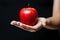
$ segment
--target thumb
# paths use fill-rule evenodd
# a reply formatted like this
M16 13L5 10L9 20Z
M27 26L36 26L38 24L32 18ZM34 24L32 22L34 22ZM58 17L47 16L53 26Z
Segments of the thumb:
M47 25L46 24L46 18L42 17L41 16L40 20L43 26Z

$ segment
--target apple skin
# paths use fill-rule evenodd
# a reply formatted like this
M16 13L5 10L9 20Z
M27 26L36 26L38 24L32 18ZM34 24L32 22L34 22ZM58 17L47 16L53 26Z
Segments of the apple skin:
M36 9L34 8L22 8L19 12L19 18L22 23L32 26L36 24L37 23L38 13Z

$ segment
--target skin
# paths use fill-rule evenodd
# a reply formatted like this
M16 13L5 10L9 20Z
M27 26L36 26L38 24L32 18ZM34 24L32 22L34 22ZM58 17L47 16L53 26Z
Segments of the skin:
M39 30L43 27L51 30L58 30L60 27L59 28L60 24L60 17L59 19L60 15L60 0L54 0L53 8L53 12L52 17L47 18L39 17L38 20L37 24L33 26L30 26L22 23L18 21L13 21L15 20L11 21L11 23L10 24L22 29L30 32L35 32Z
M60 24L60 0L54 0L53 10L53 14L52 17L48 18L47 19L47 25L45 26L46 28L54 30L55 29L59 29L60 27L59 28Z

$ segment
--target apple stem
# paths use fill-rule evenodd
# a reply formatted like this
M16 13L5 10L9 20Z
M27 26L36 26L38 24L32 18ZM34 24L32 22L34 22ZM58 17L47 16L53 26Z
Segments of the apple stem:
M28 4L28 8L30 6L29 2Z

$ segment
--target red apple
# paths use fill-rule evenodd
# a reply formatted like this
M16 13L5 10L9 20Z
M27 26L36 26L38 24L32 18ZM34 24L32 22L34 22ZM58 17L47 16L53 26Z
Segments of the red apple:
M36 24L38 15L37 10L34 8L22 8L19 12L19 18L22 23L32 26Z

